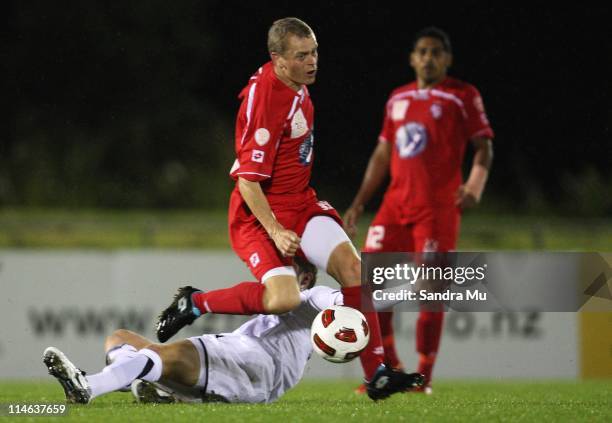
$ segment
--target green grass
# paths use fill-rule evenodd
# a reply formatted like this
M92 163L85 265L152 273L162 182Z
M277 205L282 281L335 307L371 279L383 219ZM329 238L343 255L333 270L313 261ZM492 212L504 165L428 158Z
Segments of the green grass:
M490 382L437 382L433 396L414 394L399 394L385 401L374 403L364 397L352 393L355 383L343 381L304 381L274 404L141 405L134 403L130 394L114 393L97 399L90 405L71 406L68 416L57 419L57 421L139 421L148 422L163 421L250 422L318 422L323 423L341 421L510 421L612 421L612 381L557 382L556 381L528 382L511 381ZM63 392L58 384L47 382L0 382L0 403L59 403L63 401ZM29 420L40 422L42 418L33 418Z
M223 212L179 211L168 212L160 211L110 211L88 210L54 210L10 209L0 211L0 247L9 248L87 248L104 249L127 248L230 248L227 229L227 215Z
M227 230L227 217L225 211L132 211L0 209L0 248L84 248L101 249L134 248L212 249L230 248ZM464 215L459 245L459 250L532 250L595 251L612 252L612 219L587 220L581 219L471 214ZM359 234L355 241L357 246L362 246L371 216L364 216L360 222Z

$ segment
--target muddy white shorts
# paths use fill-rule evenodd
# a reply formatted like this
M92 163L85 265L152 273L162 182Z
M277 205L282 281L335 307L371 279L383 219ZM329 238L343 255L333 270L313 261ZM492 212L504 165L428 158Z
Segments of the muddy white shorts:
M257 338L234 333L218 335L206 335L189 338L198 351L200 358L200 373L196 387L199 388L204 398L210 397L214 398L219 397L229 402L242 402L253 403L268 402L276 400L274 385L276 366L272 357L262 346Z

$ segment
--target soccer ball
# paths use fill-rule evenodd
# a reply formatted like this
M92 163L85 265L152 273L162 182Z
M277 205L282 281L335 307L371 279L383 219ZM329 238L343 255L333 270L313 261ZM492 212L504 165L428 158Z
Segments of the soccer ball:
M365 348L369 341L369 327L363 314L357 310L346 306L333 306L320 312L314 320L311 329L311 338L314 350L320 356L326 360L336 363L344 363L352 360L360 354Z

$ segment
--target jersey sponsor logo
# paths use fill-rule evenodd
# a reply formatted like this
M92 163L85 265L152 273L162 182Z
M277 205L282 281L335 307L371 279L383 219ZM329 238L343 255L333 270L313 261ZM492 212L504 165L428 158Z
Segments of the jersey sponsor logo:
M441 105L437 103L433 103L430 108L430 110L432 117L436 120L440 119L440 118L442 115L442 107Z
M306 134L308 130L308 126L307 121L303 113L301 107L293 116L291 123L291 139L298 138Z
M382 241L385 235L385 227L381 225L377 225L375 226L371 226L368 230L366 241L366 248L370 250L380 250L383 246Z
M260 128L255 131L254 137L255 141L259 146L263 146L269 142L270 138L270 132L265 128Z
M428 141L427 130L422 124L414 122L410 122L397 129L396 133L396 145L400 158L409 158L414 157L421 153L425 150Z
M308 136L304 139L299 148L299 161L303 166L307 166L312 162L313 147L314 139L312 131Z
M252 153L251 159L253 162L262 163L263 163L265 155L265 152L260 150L253 150Z
M260 259L258 253L254 252L250 257L249 260L253 268L258 267L256 266L260 263Z
M410 103L409 100L399 100L394 102L392 107L391 116L392 120L397 121L403 120Z

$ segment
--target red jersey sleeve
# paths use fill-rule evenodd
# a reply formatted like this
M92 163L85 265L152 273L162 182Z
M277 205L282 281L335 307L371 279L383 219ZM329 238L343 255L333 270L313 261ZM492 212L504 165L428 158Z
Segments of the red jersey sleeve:
M285 128L287 117L291 108L293 99L283 95L270 86L263 84L253 83L250 87L246 96L244 108L242 135L240 144L237 148L237 159L239 168L232 174L254 182L258 182L270 178L272 174L279 141Z
M394 137L393 130L393 126L389 110L391 106L390 100L385 107L383 122L381 131L378 137L378 142L389 142L393 141Z
M478 90L473 86L469 85L465 91L464 105L466 113L466 121L465 125L466 129L466 135L469 140L477 137L494 138L494 134L485 111L484 104L481 96Z

